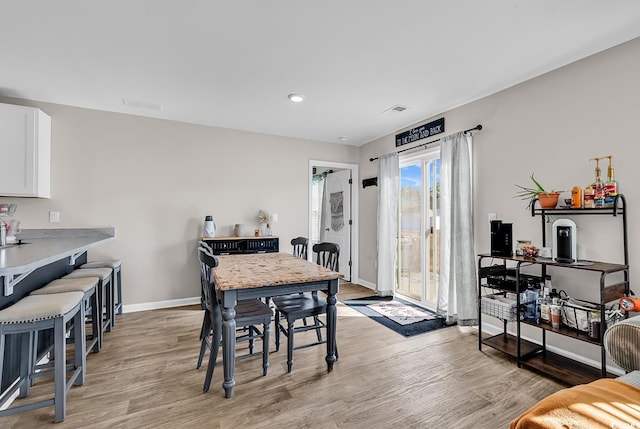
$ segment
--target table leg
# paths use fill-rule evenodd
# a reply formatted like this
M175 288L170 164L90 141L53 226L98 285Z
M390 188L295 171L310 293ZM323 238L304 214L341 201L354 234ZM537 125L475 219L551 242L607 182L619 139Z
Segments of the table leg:
M328 367L328 371L332 371L334 364L337 360L336 353L336 325L337 323L336 294L338 290L338 280L336 279L330 281L330 285L328 290L327 303L327 353L326 360Z
M231 398L233 394L233 389L236 383L234 378L235 364L236 332L236 323L235 318L236 314L235 307L237 300L237 291L225 291L223 295L222 303L223 307L222 316L222 331L223 365L224 379L223 386L226 398Z

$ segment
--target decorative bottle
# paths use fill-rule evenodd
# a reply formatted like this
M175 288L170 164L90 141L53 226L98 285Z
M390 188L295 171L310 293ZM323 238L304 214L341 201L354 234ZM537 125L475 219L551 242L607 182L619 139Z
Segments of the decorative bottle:
M582 188L579 186L574 186L572 189L571 193L572 197L572 203L571 208L576 209L582 208Z
M210 238L216 237L215 236L215 234L216 226L211 215L207 215L205 219L203 230L203 237Z
M599 166L599 160L602 158L593 158L596 162L595 174L596 178L592 185L591 185L594 191L594 208L605 208L605 191L604 184L601 178L601 170Z
M605 191L605 202L604 206L608 208L613 208L615 200L618 194L619 190L619 186L617 182L614 177L614 168L612 164L612 155L609 155L603 158L609 158L609 162L607 174L607 181L604 185Z
M242 237L244 234L244 224L235 224L234 231L234 236L238 237Z

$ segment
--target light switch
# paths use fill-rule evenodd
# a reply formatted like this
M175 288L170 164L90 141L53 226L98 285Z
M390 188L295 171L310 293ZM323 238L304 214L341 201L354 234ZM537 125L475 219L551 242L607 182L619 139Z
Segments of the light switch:
M272 221L274 222L278 222L278 215L279 214L275 213L273 214L272 215Z
M60 221L60 212L58 211L50 211L49 214L49 222L56 223Z

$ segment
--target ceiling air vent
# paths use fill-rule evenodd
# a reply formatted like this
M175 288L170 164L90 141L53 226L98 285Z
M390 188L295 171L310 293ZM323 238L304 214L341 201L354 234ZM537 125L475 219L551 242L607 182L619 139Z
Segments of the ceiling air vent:
M122 100L124 105L126 106L150 110L163 111L163 106L160 104L134 100L123 98Z
M403 105L397 104L387 109L382 112L383 114L389 112L393 111L398 112L402 112L408 109L409 107Z

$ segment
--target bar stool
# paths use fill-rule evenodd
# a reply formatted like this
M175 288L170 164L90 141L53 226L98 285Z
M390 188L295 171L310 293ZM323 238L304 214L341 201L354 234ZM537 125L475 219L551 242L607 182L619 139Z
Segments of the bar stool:
M87 262L79 267L80 269L93 268L110 268L113 270L112 279L114 286L116 296L116 300L114 301L115 311L118 315L123 315L123 309L122 287L121 276L121 259L109 259L107 260L99 260ZM115 319L114 317L113 325L115 326Z
M111 281L113 269L109 268L89 268L85 269L77 269L62 277L62 279L67 279L89 277L96 277L99 279L99 283L98 287L99 291L98 296L100 309L104 309L103 319L101 320L103 332L111 332L114 318L114 293L113 284Z
M87 335L86 355L92 351L99 352L102 346L102 332L98 286L99 278L95 277L84 277L82 278L57 279L52 281L42 288L33 291L30 295L45 295L70 292L82 292L84 295L83 299L86 315L86 308L90 308L91 312L91 318L92 332L91 336Z
M81 292L68 292L60 294L28 296L0 311L0 356L4 356L7 335L22 335L19 382L10 387L0 402L1 407L19 389L19 397L28 396L35 371L41 368L33 366L35 351L35 336L41 331L53 329L54 355L54 397L27 404L16 406L0 411L0 416L9 415L53 405L55 409L55 422L63 422L66 416L66 395L71 386L84 384L86 363L84 309L83 300L85 295ZM66 325L70 320L74 320L74 357L72 361L72 374L67 382L66 341ZM0 375L3 370L4 359L0 359Z

